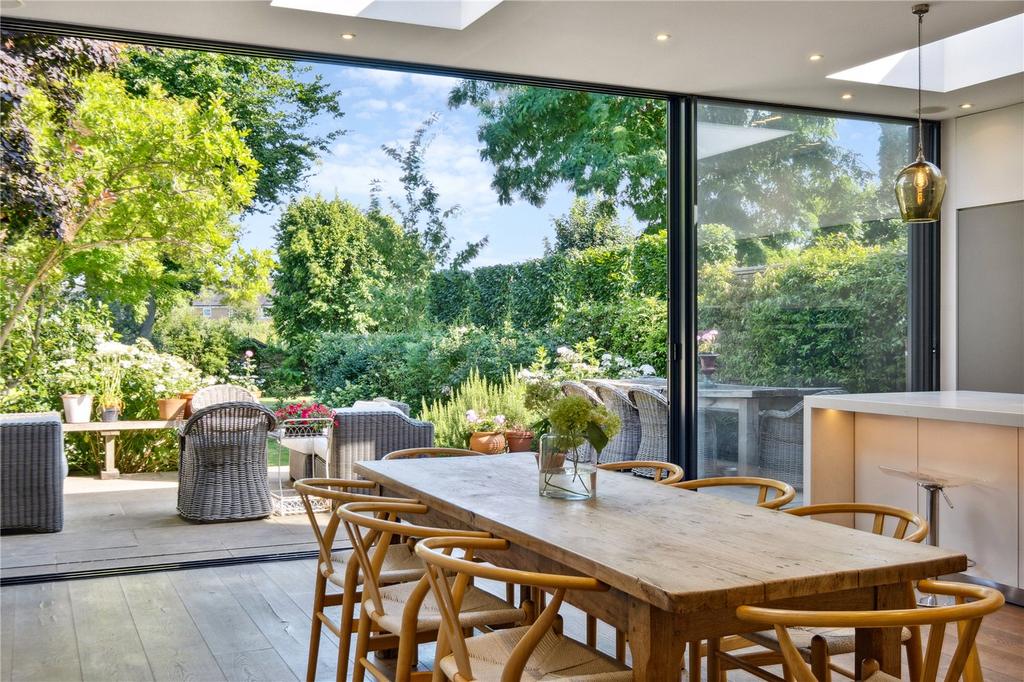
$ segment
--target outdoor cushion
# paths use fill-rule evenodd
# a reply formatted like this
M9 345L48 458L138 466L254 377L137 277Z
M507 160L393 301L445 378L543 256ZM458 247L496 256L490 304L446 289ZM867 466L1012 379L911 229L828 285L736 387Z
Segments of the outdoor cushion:
M366 411L387 412L391 412L399 414L404 414L401 409L387 403L375 401L356 401L351 408L352 411Z

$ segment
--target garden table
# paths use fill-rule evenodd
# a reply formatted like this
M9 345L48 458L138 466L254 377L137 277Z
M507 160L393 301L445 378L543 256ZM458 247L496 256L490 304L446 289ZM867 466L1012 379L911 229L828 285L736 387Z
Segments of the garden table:
M716 383L711 385L698 384L697 395L699 407L707 409L734 411L738 415L737 438L737 476L759 476L759 447L760 415L764 402L790 398L800 398L829 389L818 387L774 387ZM608 382L627 390L636 385L667 391L667 380L663 378L643 377L635 379L613 380Z
M416 499L429 507L427 522L444 527L483 530L510 541L511 549L481 557L511 568L594 577L610 586L607 592L570 592L566 601L628 633L636 680L656 682L678 680L685 642L737 634L757 629L736 619L735 608L743 604L764 604L787 608L864 610L911 606L908 581L965 570L968 561L964 554L748 505L707 494L681 490L622 473L597 471L597 498L587 501L562 501L538 496L538 468L530 452L495 456L358 462L353 470L382 487L383 494ZM888 629L860 629L857 634L857 661L874 658L885 672L900 676L899 632Z
M102 422L68 423L62 424L63 432L98 432L103 437L104 443L105 459L104 468L100 473L100 479L114 479L119 478L119 471L115 465L115 446L117 436L123 431L169 429L178 429L182 423L178 418L170 420L157 420Z

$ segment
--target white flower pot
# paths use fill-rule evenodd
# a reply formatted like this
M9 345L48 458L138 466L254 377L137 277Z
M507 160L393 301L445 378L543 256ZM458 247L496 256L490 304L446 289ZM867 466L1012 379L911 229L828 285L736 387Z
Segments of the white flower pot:
M91 421L93 396L89 394L66 394L62 396L64 409L65 423L85 423Z

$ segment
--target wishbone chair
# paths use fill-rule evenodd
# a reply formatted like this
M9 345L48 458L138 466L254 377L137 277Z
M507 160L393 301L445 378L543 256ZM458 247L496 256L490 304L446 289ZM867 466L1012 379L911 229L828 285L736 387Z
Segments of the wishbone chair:
M385 455L382 460L414 459L440 457L480 456L482 453L470 450L453 448L431 447L418 447L416 448L410 448L394 451Z
M716 477L696 479L672 484L675 488L697 491L705 488L728 487L758 487L757 506L769 509L778 509L792 501L796 494L795 489L788 483L769 478L742 476L730 476L728 477ZM773 494L769 499L769 492Z
M669 462L653 460L628 460L597 464L598 469L613 471L630 471L641 468L653 470L653 481L666 485L676 483L682 480L684 476L684 470L678 465Z

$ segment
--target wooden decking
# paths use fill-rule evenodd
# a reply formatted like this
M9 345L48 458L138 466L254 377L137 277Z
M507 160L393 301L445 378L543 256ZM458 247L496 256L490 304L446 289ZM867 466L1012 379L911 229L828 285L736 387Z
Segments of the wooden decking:
M304 678L315 563L309 559L7 587L0 589L0 679L5 681L124 680L291 680ZM987 682L1018 682L1024 678L1024 609L1008 606L986 620L977 642ZM317 680L334 680L335 639L324 634ZM564 606L565 629L568 635L581 639L584 629L583 614ZM599 640L604 651L613 651L613 633L602 625ZM420 649L421 665L428 666L434 650L427 644ZM731 682L748 682L751 678L740 671L730 672ZM952 627L946 643L947 652L954 645Z
M177 473L129 475L115 480L70 476L65 483L65 526L61 533L4 535L0 543L0 574L4 578L50 575L67 572L115 569L315 550L316 545L305 514L271 517L267 519L234 523L198 524L185 521L176 513ZM287 470L274 468L271 472L271 487L276 490L277 475L287 476Z

